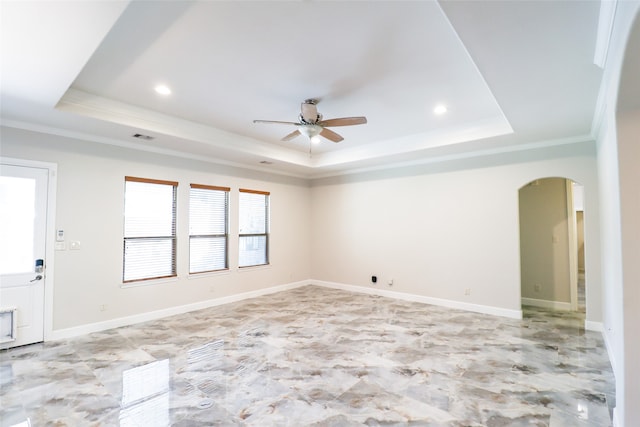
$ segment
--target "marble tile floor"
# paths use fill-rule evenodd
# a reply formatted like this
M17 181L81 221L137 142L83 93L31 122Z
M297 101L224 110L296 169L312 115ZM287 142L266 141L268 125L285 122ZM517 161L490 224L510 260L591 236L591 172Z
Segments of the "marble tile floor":
M297 289L72 339L32 345L0 352L0 426L180 426L559 426L609 426L615 386L601 334L584 330L582 315L527 308L522 321L320 287L306 286Z

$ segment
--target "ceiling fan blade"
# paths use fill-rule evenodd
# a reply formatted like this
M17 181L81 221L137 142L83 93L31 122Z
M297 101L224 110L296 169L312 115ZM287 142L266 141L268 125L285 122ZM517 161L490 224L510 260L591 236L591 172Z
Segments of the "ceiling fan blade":
M299 130L295 130L281 139L281 141L289 141L293 139L301 134Z
M355 125L366 124L367 122L366 117L346 117L344 118L338 118L325 120L318 123L320 125L326 127L346 126Z
M343 140L344 138L338 134L328 129L324 128L321 130L320 135L333 142L337 143Z
M301 115L304 120L309 123L314 123L318 120L318 116L317 107L314 100L308 100L301 104Z
M253 123L257 123L276 124L297 125L300 123L282 121L262 120L253 120Z

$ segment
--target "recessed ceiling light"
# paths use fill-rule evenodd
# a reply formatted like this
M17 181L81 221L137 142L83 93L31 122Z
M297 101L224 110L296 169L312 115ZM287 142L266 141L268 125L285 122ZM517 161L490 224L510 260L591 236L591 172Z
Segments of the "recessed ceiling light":
M435 107L433 111L435 115L441 115L447 112L447 107L444 105L440 104Z
M158 85L154 88L157 93L163 95L167 95L171 94L171 90L168 86L164 85Z

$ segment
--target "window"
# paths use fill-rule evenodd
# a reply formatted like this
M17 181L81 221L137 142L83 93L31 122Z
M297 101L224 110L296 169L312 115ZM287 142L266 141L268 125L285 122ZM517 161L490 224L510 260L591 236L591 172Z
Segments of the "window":
M189 211L189 273L198 273L219 270L228 268L227 254L228 242L228 202L229 188L223 187L217 187L195 184L191 184Z
M244 267L268 264L268 242L269 208L269 192L240 189L239 200L239 267Z
M177 182L164 181L130 177L125 178L123 282L128 282L176 276L176 204Z

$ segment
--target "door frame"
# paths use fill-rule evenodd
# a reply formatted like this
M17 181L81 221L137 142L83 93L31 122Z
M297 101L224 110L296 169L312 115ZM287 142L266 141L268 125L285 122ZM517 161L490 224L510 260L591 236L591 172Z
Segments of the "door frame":
M575 312L578 311L578 266L577 225L576 214L573 190L574 190L573 183L581 184L568 178L565 178L566 182L567 206L569 255L569 269L570 291L570 301L571 311Z
M0 156L0 163L8 165L44 169L48 170L47 196L47 211L45 241L45 255L46 259L44 297L44 341L51 340L53 332L53 314L54 284L55 270L54 266L55 246L55 224L57 185L57 164L48 162L11 158Z

